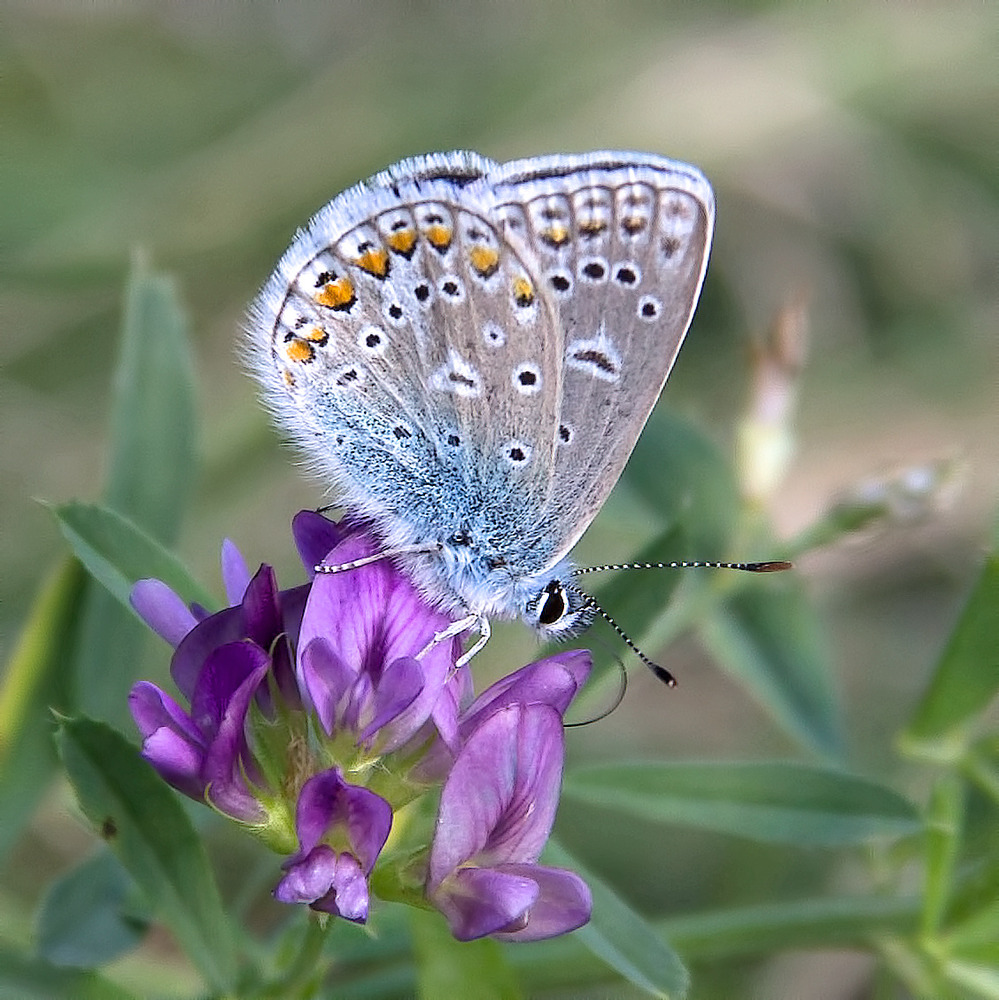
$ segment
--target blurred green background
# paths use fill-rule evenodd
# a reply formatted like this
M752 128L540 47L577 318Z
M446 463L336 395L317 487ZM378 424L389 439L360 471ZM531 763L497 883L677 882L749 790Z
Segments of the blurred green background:
M239 330L245 307L299 224L340 190L404 155L468 147L500 160L546 152L628 147L697 163L717 188L718 230L701 306L664 401L693 419L728 450L747 397L749 344L791 300L809 303L810 351L801 389L796 459L770 510L779 537L801 531L841 492L866 477L944 457L959 459L964 473L949 506L809 555L798 568L822 617L845 707L852 766L894 778L891 740L937 657L991 531L999 472L999 8L989 3L938 4L565 2L81 3L25 0L0 4L0 433L0 649L8 654L38 581L66 549L40 499L96 498L101 491L110 376L115 358L125 274L136 247L176 277L190 314L200 402L202 462L179 551L198 576L217 589L217 545L228 534L255 561L275 563L286 586L301 578L287 529L294 511L324 502L323 486L304 479L272 431L240 364ZM789 753L792 747L745 694L693 644L680 641L663 658L682 686L670 694L636 671L625 704L608 720L570 736L570 756L749 757ZM590 839L589 856L644 913L661 914L760 897L762 881L776 897L815 877L808 861L693 834L663 843L629 830L627 848L650 862L637 876L618 850L620 834L566 808L561 819L569 843ZM65 868L87 842L62 791L52 796L0 892L4 909L39 892L38 872ZM655 516L627 485L627 475L577 552L581 562L627 558L656 528ZM751 970L756 996L794 997L828 967L829 955L778 958ZM483 656L482 674L527 662L532 640L513 626ZM867 961L839 955L828 998L855 996ZM152 669L162 678L166 658L158 647ZM849 886L850 871L836 870L834 884ZM704 557L771 555L709 552Z

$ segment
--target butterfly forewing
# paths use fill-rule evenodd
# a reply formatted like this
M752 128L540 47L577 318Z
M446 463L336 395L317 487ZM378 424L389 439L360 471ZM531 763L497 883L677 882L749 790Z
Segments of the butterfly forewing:
M503 533L518 539L547 495L554 449L551 429L557 420L562 349L552 304L539 290L531 261L506 240L493 217L488 185L476 182L487 162L463 153L400 164L336 200L314 220L306 234L312 246L285 260L258 302L256 323L271 329L268 357L258 350L259 366L277 414L321 469L333 475L349 503L407 524L407 533L433 538L462 509L496 514Z

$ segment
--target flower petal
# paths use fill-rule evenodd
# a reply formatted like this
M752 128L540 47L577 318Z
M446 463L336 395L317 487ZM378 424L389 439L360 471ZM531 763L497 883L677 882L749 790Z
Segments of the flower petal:
M414 767L411 775L416 781L427 784L439 784L445 779L460 749L460 708L470 700L472 688L471 672L466 664L451 673L433 707L432 720L439 739L434 741ZM465 735L472 729L468 726Z
M403 657L394 661L386 667L374 692L373 703L374 716L358 736L358 744L365 744L384 727L389 727L382 736L381 753L388 753L405 743L422 725L427 717L407 711L422 692L424 685L424 675L421 663L410 657Z
M537 861L551 832L559 799L564 758L564 733L561 716L548 705L535 704L520 707L520 720L515 747L506 751L515 755L516 779L512 797L508 803L500 824L492 832L485 848L479 855L478 862L483 865Z
M198 624L198 620L187 605L169 586L157 579L144 579L136 582L130 593L130 602L137 613L155 632L176 648L188 633Z
M296 858L307 856L321 840L333 830L345 833L351 849L365 872L370 872L390 832L392 821L392 809L388 802L370 790L347 783L338 769L333 768L311 777L301 789L296 809L296 826L300 848Z
M251 578L249 570L242 554L235 544L229 538L224 538L221 549L221 570L224 588L226 592L228 604L233 607L241 604L247 587Z
M536 865L500 865L498 870L508 874L530 878L536 882L540 891L537 899L530 908L522 925L516 929L499 930L493 934L498 940L517 941L531 941L552 937L574 930L588 922L592 909L592 898L588 886L576 873L567 870Z
M249 752L246 739L246 717L251 702L269 667L269 660L263 650L248 641L224 646L209 658L192 707L199 706L201 714L194 717L207 736L209 719L219 713L201 772L207 786L207 799L220 811L242 822L253 823L261 822L265 817L265 812L247 785L247 774L252 779L258 778L256 765Z
M341 525L331 521L315 510L302 510L294 518L292 524L293 536L301 559L310 577L314 576L315 568L334 547L348 534Z
M202 620L187 634L177 647L171 661L170 669L171 675L178 689L186 698L191 699L208 656L219 647L227 643L235 642L244 637L243 614L240 607L225 609Z
M268 650L274 639L283 629L276 576L272 567L263 564L248 584L241 603L244 618L243 622L244 630L243 634L263 648Z
M277 691L287 708L297 710L302 709L302 701L294 671L294 648L286 635L281 635L271 647L271 661L272 677ZM258 704L268 713L268 717L272 716L272 704L270 690L263 686L258 694Z
M141 756L149 762L166 782L182 793L199 802L204 802L206 786L201 774L206 749L196 744L188 741L167 727L162 727L149 735L143 742Z
M357 923L363 923L367 920L369 907L369 894L366 876L356 858L346 851L337 856L333 883L330 890L325 897L312 904L313 909L330 913Z
M326 895L333 885L337 866L337 854L331 847L325 844L320 844L299 860L290 861L285 864L286 873L272 893L278 901L291 904L303 903L310 904Z
M334 651L326 639L319 637L311 640L304 647L300 647L298 680L301 691L316 713L325 732L333 736L338 724L338 709L345 694L356 682L356 673Z
M592 664L591 654L586 650L568 650L532 663L506 676L486 689L472 704L462 718L463 725L476 720L492 710L513 703L541 703L550 705L563 716L571 701L588 677Z
M467 700L466 692L471 690L470 672L466 664L455 671L454 675L448 680L440 696L435 702L432 716L438 735L450 758L446 763L447 768L459 750L458 736L459 732L459 716L461 704Z
M137 727L144 738L156 730L166 726L194 741L198 741L202 738L200 732L184 709L165 692L150 682L140 681L135 684L129 694L129 707Z
M453 679L456 685L454 691L448 690L435 704L433 717L442 740L432 747L417 766L414 775L419 780L430 782L444 780L462 742L486 716L499 709L517 703L525 704L538 703L550 705L563 715L571 701L588 676L592 663L591 654L585 650L569 650L528 665L504 677L489 687L455 720L455 713L463 695L458 694L465 679L456 674Z
M491 868L463 868L454 873L432 897L432 901L445 916L454 937L461 941L469 941L495 933L522 920L539 896L538 883L532 878Z
M138 682L129 693L129 707L143 739L142 755L168 783L183 793L197 800L203 800L204 782L200 774L206 747L201 735L187 714L171 697L149 682Z
M423 675L423 689L394 727L396 731L386 749L396 749L418 732L428 720L433 719L442 737L454 741L457 733L457 705L463 698L463 691L470 686L470 672L466 665L456 669L455 664L461 650L460 638L452 638L436 645L419 659ZM442 618L439 623L442 628L448 627L446 619Z
M300 637L300 648L316 637L326 638L343 661L360 673L370 673L376 683L383 667L403 656L416 657L431 643L435 635L450 625L450 619L428 605L405 576L387 559L361 567L334 574L316 574L305 610ZM356 534L348 537L327 554L323 562L328 565L344 564L377 553L380 544L372 536ZM440 676L439 687L443 684L457 657L460 643L455 639L439 643L420 659L428 676ZM433 706L427 704L426 717Z
M497 710L482 721L466 740L449 774L442 791L430 860L428 885L432 893L451 872L467 863L492 866L505 862L536 862L551 830L558 798L563 758L563 738L561 718L554 709L544 704L513 705Z
M257 645L245 640L225 643L210 652L198 677L196 686L191 698L191 717L201 733L207 738L213 738L222 720L228 711L233 697L251 675L261 679L269 664L267 653Z
M280 597L282 620L282 630L287 637L293 648L297 648L303 614L311 588L311 583L281 591Z

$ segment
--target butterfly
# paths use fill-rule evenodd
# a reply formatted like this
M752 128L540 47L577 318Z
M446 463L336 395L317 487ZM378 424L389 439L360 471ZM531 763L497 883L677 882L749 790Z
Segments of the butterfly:
M628 151L539 156L500 164L470 152L450 152L405 159L332 199L296 236L249 310L250 366L277 421L318 472L337 486L340 500L372 525L386 556L392 557L429 601L456 617L455 632L476 626L484 643L491 619L520 618L546 637L567 637L582 631L594 617L594 601L572 584L571 550L601 508L623 469L675 361L692 317L706 271L714 223L712 187L697 168L655 155Z

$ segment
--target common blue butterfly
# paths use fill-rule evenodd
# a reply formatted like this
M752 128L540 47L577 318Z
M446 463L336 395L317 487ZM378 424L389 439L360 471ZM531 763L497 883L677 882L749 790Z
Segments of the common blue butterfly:
M471 152L453 152L406 159L334 198L298 233L250 309L252 365L273 415L320 474L336 483L341 501L370 521L391 555L429 600L458 617L456 631L476 625L485 640L489 618L520 618L546 636L574 635L593 619L593 603L571 583L569 552L596 515L622 471L675 360L695 308L707 265L714 221L713 189L696 168L651 154L617 152L540 156L499 164Z

